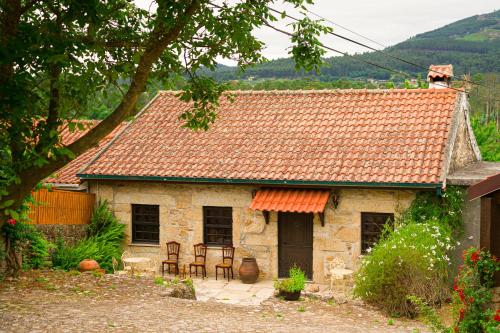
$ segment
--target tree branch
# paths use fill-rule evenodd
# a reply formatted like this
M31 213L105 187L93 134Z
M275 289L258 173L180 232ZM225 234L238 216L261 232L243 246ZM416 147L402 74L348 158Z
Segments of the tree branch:
M99 141L107 135L123 121L133 110L140 95L144 90L153 65L159 58L168 45L178 38L182 30L200 7L201 0L192 0L183 13L179 17L178 23L165 32L160 18L158 18L152 33L148 39L147 47L141 57L139 63L128 90L118 107L105 119L83 136L68 146L66 147L77 156L84 152L90 147L97 145ZM12 208L16 209L20 206L23 200L30 192L36 184L67 164L71 159L67 156L61 156L56 159L49 160L49 163L42 166L30 169L20 173L21 184L11 184L7 190L9 194L3 199L14 199L15 203Z

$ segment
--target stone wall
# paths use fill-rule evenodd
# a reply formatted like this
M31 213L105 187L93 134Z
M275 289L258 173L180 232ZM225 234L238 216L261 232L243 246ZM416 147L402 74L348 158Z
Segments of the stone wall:
M69 225L49 225L41 224L34 226L45 235L46 239L51 242L55 242L58 237L62 237L67 245L73 245L86 236L86 230L87 224Z
M234 269L236 275L243 256L252 256L256 258L261 271L261 278L276 278L278 270L278 253L277 212L271 212L269 224L266 224L261 212L248 209L252 199L252 192L260 187L249 185L217 185L179 184L144 182L118 182L102 181L90 183L90 190L100 198L109 201L117 218L127 226L126 231L127 235L126 244L131 253L152 258L159 262L166 257L166 242L174 240L181 243L180 263L188 265L193 259L193 244L203 242L203 206L229 206L233 208L233 244L236 249ZM348 268L355 268L361 247L361 212L398 213L410 204L416 194L412 191L400 190L383 190L355 189L336 190L340 201L336 210L330 200L325 211L325 227L322 226L318 216L314 217L313 246L313 280L320 283L326 282L328 262L335 257L341 257L346 263ZM147 245L131 244L131 204L155 204L160 206L160 245ZM207 258L208 275L214 275L214 265L221 259L221 247L209 247Z
M457 123L456 126L458 127L455 141L453 146L453 150L450 163L449 172L450 173L458 169L477 161L478 160L474 151L471 141L471 134L469 133L470 127L467 123L468 119L466 114L467 110L462 110L456 119Z

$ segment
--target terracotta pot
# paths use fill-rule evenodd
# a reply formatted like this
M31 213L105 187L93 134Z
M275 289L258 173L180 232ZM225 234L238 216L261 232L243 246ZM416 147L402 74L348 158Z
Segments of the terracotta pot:
M301 291L294 292L290 292L282 290L279 291L279 296L283 297L285 300L294 301L298 300L300 298L301 292Z
M255 258L243 258L242 263L239 269L239 273L240 279L243 283L250 284L252 284L256 282L258 278L259 274L259 269Z
M79 269L81 272L88 271L92 271L100 268L99 264L94 260L92 259L85 259L81 261L79 265Z

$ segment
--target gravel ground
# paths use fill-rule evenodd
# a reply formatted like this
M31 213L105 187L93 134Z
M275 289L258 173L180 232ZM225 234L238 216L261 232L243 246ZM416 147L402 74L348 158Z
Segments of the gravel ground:
M339 332L343 333L358 332L368 333L375 332L426 332L424 326L416 321L389 319L381 313L358 301L338 305L307 299L297 302L288 302L273 298L256 307L240 306L209 302L192 301L162 296L162 287L155 285L152 278L134 278L126 276L82 274L47 271L32 271L24 274L17 280L0 282L0 332L260 332Z

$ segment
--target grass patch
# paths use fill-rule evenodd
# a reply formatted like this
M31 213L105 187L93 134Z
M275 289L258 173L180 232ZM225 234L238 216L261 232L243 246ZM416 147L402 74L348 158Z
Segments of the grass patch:
M165 283L164 279L161 277L155 277L154 282L157 285L164 285Z

